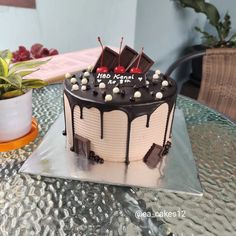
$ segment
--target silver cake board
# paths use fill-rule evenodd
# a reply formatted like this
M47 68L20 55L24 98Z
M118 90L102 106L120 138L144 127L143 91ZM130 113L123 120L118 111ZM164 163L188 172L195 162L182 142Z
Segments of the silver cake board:
M64 119L63 114L57 119L43 139L39 146L25 162L21 168L20 172L36 175L69 179L122 186L133 186L151 188L158 190L175 192L188 194L202 196L203 192L198 176L198 173L194 159L186 127L184 116L181 110L176 109L173 128L172 146L168 154L163 161L154 169L149 168L143 161L139 161L131 162L128 166L123 163L118 163L106 161L102 164L94 163L85 158L79 158L75 153L70 151L66 144L66 136L61 135L64 128Z

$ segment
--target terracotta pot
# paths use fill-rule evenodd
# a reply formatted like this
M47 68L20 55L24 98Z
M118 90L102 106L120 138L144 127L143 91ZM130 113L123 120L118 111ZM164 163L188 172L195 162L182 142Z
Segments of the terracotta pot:
M20 96L8 99L0 100L0 142L5 142L13 140L21 137L25 135L29 132L31 128L32 118L32 89L28 92Z

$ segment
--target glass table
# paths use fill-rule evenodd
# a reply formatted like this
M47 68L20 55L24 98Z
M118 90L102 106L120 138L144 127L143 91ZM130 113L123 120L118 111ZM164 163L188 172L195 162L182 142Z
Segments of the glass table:
M183 110L185 117L194 155L199 169L199 175L204 191L203 197L199 197L182 194L169 193L140 188L121 187L70 180L27 175L18 172L24 161L33 151L52 124L63 110L62 101L62 85L53 85L38 90L33 93L33 115L39 121L40 135L34 142L20 149L0 154L0 235L116 235L214 235L233 235L236 231L236 124L211 109L185 97L179 96L176 105Z

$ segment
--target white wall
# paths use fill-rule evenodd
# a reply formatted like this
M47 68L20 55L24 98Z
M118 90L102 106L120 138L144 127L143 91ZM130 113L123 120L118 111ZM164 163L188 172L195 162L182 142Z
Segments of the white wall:
M137 0L131 0L128 1L124 0L76 0L37 0L37 9L28 9L0 6L1 32L1 36L0 45L0 49L9 48L14 51L21 43L28 47L37 42L43 42L45 46L58 48L60 52L65 52L98 46L96 39L98 35L101 36L105 44L119 45L120 37L125 36L125 43L133 46L134 42L135 30L136 10Z
M10 7L0 6L1 31L0 42L0 50L8 48L14 50L20 45L26 45L28 48L33 43L42 41L42 34L40 25L40 21L38 16L38 12L34 10L28 9Z
M40 20L41 28L43 29L42 34L43 41L49 46L58 48L63 52L98 46L98 43L96 39L99 34L106 44L111 44L115 46L119 45L120 38L123 34L126 43L133 45L134 41L134 36L136 13L136 0L128 0L130 1L122 0L99 0L101 1L93 0L49 0L40 0L38 3L37 9Z
M203 17L193 13L190 9L184 9L176 6L175 1L159 0L151 0L147 1L139 0L138 5L136 19L135 42L135 47L138 48L144 46L146 51L157 63L156 67L160 68L164 72L170 64L179 57L181 53L186 47L186 45L190 45L199 42L200 36L192 29L196 25L204 26L204 22Z
M158 62L156 65L164 72L170 64L181 55L186 46L201 42L200 35L193 29L196 25L204 28L206 21L206 17L202 14L197 14L193 10L177 7L174 0L72 0L37 0L37 9L28 9L0 6L1 32L0 49L9 48L14 51L20 44L30 47L33 43L40 42L45 44L45 46L58 48L60 52L65 52L97 46L96 36L102 36L104 43L116 46L118 46L121 35L125 37L125 43L135 47L138 51L143 45L145 48L145 52ZM210 0L223 14L228 10L232 17L232 29L236 31L236 0Z

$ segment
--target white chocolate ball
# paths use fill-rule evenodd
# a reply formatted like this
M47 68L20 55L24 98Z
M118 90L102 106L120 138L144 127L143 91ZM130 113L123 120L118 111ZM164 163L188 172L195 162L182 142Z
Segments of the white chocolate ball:
M155 74L160 75L161 73L161 72L158 68L155 72Z
M72 83L70 84L74 84L78 82L77 81L75 77L72 77L70 81Z
M114 87L113 89L113 93L116 94L120 92L120 89L118 87Z
M105 97L105 102L113 101L112 100L112 95L111 94L107 94Z
M163 98L163 94L161 92L157 92L156 95L157 100L158 99L162 99Z
M162 87L163 86L165 87L169 85L168 81L166 80L165 79L162 83Z
M69 73L66 73L65 76L66 79L68 79L72 77L73 76Z
M79 86L76 84L75 83L72 87L72 91L74 91L79 90Z
M84 77L81 81L82 86L83 85L86 85L88 82L89 81L85 78Z
M140 91L136 91L134 94L134 98L140 98L141 96L141 92Z
M99 88L102 89L106 88L106 84L102 82L99 84Z
M151 84L150 83L147 79L146 84L147 85Z
M91 72L93 70L93 66L91 65L89 65L87 69L87 71Z
M89 77L90 75L91 74L87 71L86 72L85 71L83 75L85 76L83 77Z
M154 74L153 77L153 79L158 79L159 77L159 75L158 74Z
M87 86L86 85L82 85L81 88L82 92L83 91L87 90Z

